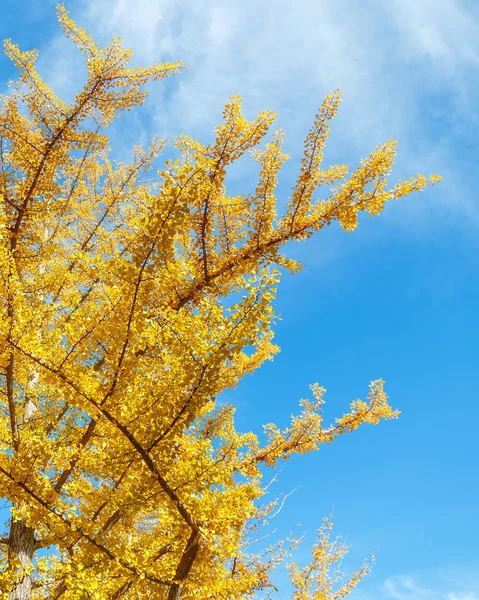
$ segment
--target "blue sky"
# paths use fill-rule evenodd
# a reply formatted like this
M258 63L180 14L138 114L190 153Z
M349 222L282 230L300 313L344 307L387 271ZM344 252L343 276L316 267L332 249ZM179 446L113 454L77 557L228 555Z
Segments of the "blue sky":
M278 323L276 339L283 351L226 398L237 404L237 427L258 430L268 420L285 425L315 380L328 389L326 410L332 419L343 414L351 400L367 395L369 380L384 377L392 405L402 412L399 420L359 430L315 454L291 459L282 470L274 491L287 493L300 486L287 500L274 525L286 536L293 522L300 522L307 535L297 560L305 560L322 517L334 510L336 528L351 544L352 567L372 550L378 559L373 572L354 593L351 600L479 600L479 522L477 345L479 293L478 256L479 202L478 187L479 5L472 0L274 0L197 0L190 3L178 0L72 0L66 3L73 17L101 42L120 34L139 62L180 59L193 67L172 81L153 85L148 106L124 120L112 132L114 149L120 155L155 132L172 137L184 131L207 141L220 118L222 105L233 92L241 93L247 116L266 108L278 111L278 126L286 131L286 150L292 157L283 173L280 191L285 199L298 166L302 140L325 93L339 87L345 96L332 133L325 160L355 164L377 144L393 136L399 141L395 178L440 172L445 180L437 187L388 206L378 218L363 217L355 234L347 235L335 225L302 245L291 246L290 252L308 265L301 274L283 278L276 303L283 319ZM81 86L82 59L59 34L51 0L2 0L0 35L41 51L40 68L47 81L68 98ZM253 187L247 162L231 173L231 187L246 192ZM0 61L0 90L14 73L5 58ZM282 571L277 578L284 599L290 594Z

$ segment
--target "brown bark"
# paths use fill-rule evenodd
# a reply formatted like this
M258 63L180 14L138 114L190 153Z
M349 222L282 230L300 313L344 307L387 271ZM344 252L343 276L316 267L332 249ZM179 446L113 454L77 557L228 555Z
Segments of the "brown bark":
M30 600L32 588L32 582L31 571L33 563L33 556L35 549L35 542L34 531L31 527L27 526L24 520L18 520L11 523L9 542L9 551L11 559L18 561L20 563L16 570L16 576L18 580L14 585L9 593L8 600Z
M191 534L186 547L176 571L175 580L179 583L175 583L170 587L168 595L168 600L181 600L181 588L188 576L193 564L199 549L201 536L198 530L193 530Z

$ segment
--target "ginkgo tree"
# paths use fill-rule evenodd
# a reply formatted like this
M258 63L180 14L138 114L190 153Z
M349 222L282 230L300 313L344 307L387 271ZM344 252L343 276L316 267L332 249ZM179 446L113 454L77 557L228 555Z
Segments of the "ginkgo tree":
M275 292L282 270L298 271L298 263L281 253L290 240L304 240L336 220L349 233L356 227L359 210L377 216L386 202L425 188L427 181L421 175L388 188L387 180L396 154L392 139L377 148L350 173L346 165L322 166L323 150L340 101L339 91L326 95L305 142L300 171L284 210L278 215L275 192L282 164L287 160L280 131L267 136L276 115L263 111L251 122L242 115L240 97L231 97L210 145L184 135L175 140L177 159L167 160L154 178L144 176L165 146L165 139L154 138L148 148L135 147L130 162L113 161L105 132L118 114L145 102L145 83L179 73L183 63L158 63L146 68L129 68L131 53L116 39L102 49L58 7L59 24L85 56L88 80L72 102L64 102L48 87L35 68L36 51L22 51L7 39L5 50L20 76L0 105L0 494L11 508L7 534L0 541L0 597L11 600L253 598L273 591L272 570L299 541L292 536L282 545L254 551L255 533L275 514L276 502L267 502L263 475L294 454L309 452L364 424L395 417L380 380L372 383L367 401L353 401L348 413L329 426L322 419L324 389L316 385L286 430L267 423L263 442L252 432L236 432L232 405L217 404L217 398L279 351L273 342ZM330 539L331 523L328 519L320 530L311 563L304 568L289 564L295 600L343 598L370 568L366 564L344 581L335 568L348 548ZM229 196L224 182L229 167L247 152L258 163L259 179L242 194Z

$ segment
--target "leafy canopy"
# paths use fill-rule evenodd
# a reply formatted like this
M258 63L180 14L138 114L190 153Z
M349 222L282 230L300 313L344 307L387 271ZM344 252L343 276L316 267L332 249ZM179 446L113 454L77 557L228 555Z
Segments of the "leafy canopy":
M229 99L211 145L184 135L174 141L179 158L166 161L155 180L144 177L167 142L156 137L148 148L135 147L130 162L111 161L106 129L120 112L142 105L146 98L145 83L179 73L183 63L158 63L146 68L129 68L131 52L122 48L119 38L101 48L58 7L59 25L85 56L89 78L71 103L61 100L36 72L36 51L24 52L7 39L5 52L19 70L19 79L0 106L0 494L11 506L10 532L0 547L2 598L71 599L251 598L260 591L274 589L269 574L298 540L254 552L255 533L278 509L277 503L262 504L264 466L273 468L294 454L309 452L364 423L395 417L380 380L372 383L367 401L357 401L331 426L322 422L323 389L316 385L287 430L266 424L264 444L254 434L235 431L233 406L217 404L217 398L279 351L273 343L274 299L281 268L297 271L300 264L281 253L288 242L303 240L336 220L348 233L355 229L360 210L377 216L386 202L425 188L427 181L421 175L388 188L388 179L396 152L393 139L378 147L351 173L346 165L323 166L323 150L341 99L338 91L327 95L306 138L298 177L284 211L277 215L276 189L280 169L288 157L283 150L283 135L277 131L261 145L274 121L274 112L260 112L252 122L243 117L239 96ZM343 582L334 567L348 548L329 539L331 522L324 522L309 567L289 566L296 600L344 598L368 569L367 565ZM247 152L259 166L259 181L242 195L229 196L224 182L229 167Z

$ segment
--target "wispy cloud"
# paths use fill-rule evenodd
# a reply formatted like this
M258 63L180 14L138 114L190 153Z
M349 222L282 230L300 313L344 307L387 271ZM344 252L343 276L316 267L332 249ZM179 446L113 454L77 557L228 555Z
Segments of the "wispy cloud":
M408 41L406 52L410 54L423 54L441 63L442 68L447 67L449 72L442 74L451 77L456 77L458 67L462 68L467 63L478 66L479 62L479 49L477 45L478 22L466 12L464 5L452 0L420 0L394 0L389 5L390 9L394 14L394 18L401 31Z
M397 600L412 600L412 598L417 600L430 599L434 597L434 591L423 587L419 587L415 582L413 578L404 576L396 576L387 579L384 583L383 588L387 597Z
M137 0L134 7L124 0L106 0L100 3L84 0L85 9L81 13L102 36L122 35L126 43L134 47L139 59L148 61L161 57L182 58L194 67L192 74L184 77L172 99L169 112L185 126L208 124L216 121L211 109L238 90L252 106L272 105L285 113L285 122L302 127L311 119L310 108L319 102L325 92L340 86L345 92L348 120L345 130L349 138L362 140L366 130L369 134L368 144L375 136L382 139L392 128L395 134L411 127L422 108L415 105L418 93L437 89L438 84L467 87L464 71L477 66L479 23L468 16L457 0L394 0L389 3L373 0L357 3L346 0L326 0L320 3L309 0L280 0L264 5L254 0L232 0L226 4L218 0L199 0L193 4L166 0L160 3L153 0Z
M416 578L401 575L388 578L384 582L381 587L382 596L394 600L479 600L479 593L474 583L468 578L461 582L453 582L441 577L439 582L436 580L433 584L428 585L418 582Z
M441 194L435 191L433 210L457 211L476 216L475 189L465 183L469 157L457 154L477 123L478 78L475 73L479 60L479 21L470 17L460 0L405 0L352 2L348 0L278 0L264 4L255 0L199 0L189 3L172 0L136 0L134 4L125 0L81 0L70 4L72 15L98 38L104 41L119 34L127 46L133 47L137 61L180 59L194 67L170 84L153 86L148 125L136 123L133 129L139 140L149 127L163 135L173 136L185 130L196 136L210 136L227 98L237 91L243 96L247 114L253 116L257 110L268 108L278 111L278 125L286 130L287 140L295 140L288 150L296 160L301 149L299 141L308 129L315 111L325 93L338 87L344 91L344 102L335 126L328 156L333 160L354 162L390 136L400 141L397 173L403 177L420 172L439 172L445 176ZM80 70L66 68L71 55L62 41L54 40L49 43L43 65L56 86L70 91ZM420 204L410 202L409 209L417 217ZM294 159L286 170L289 176L297 164Z

